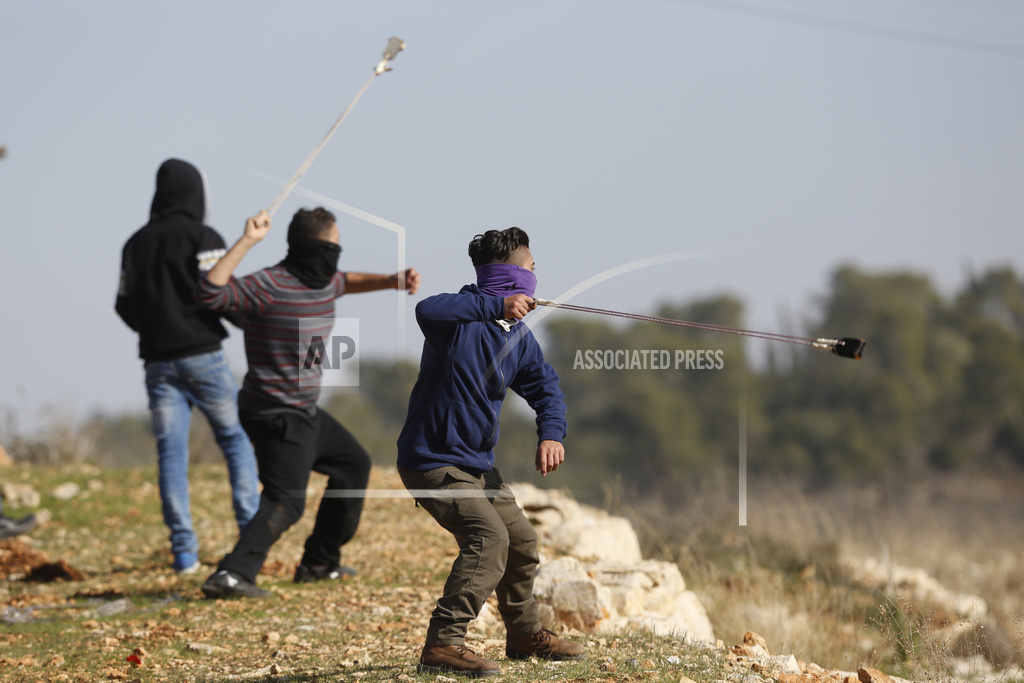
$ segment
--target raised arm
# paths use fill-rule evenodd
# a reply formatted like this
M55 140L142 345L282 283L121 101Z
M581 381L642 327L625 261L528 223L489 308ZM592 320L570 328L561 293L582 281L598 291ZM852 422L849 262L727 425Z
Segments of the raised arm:
M264 238L271 228L270 216L262 210L258 215L247 220L244 233L239 239L204 276L201 274L195 296L199 303L213 310L223 313L246 314L254 310L261 310L271 297L263 286L257 274L238 279L232 277L234 272L249 249Z
M530 311L536 308L536 304L531 297L519 294L506 297L494 296L485 296L481 297L450 293L434 295L420 302L416 308L417 320L421 327L442 327L480 321L504 319L522 319Z
M215 286L222 286L227 285L236 269L244 257L252 247L264 238L271 228L271 219L268 213L263 209L257 216L247 219L244 233L208 273L206 279Z

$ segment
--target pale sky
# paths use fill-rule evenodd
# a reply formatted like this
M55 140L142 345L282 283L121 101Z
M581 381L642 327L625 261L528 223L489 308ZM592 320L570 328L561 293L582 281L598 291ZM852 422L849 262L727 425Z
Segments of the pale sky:
M423 272L423 295L456 290L474 278L465 247L475 233L517 225L530 233L542 297L552 298L602 271L669 253L714 250L718 256L662 262L607 280L572 299L582 305L649 313L659 304L730 292L745 301L749 328L792 333L827 290L829 272L846 262L874 272L904 268L929 276L945 294L962 287L967 273L1007 265L1024 274L1024 4L1011 0L693 0L458 2L99 2L4 2L0 9L0 143L8 148L0 169L0 419L13 415L24 430L50 413L81 419L96 411L145 411L146 399L136 338L112 312L122 244L147 219L157 166L168 157L184 158L204 170L209 182L210 225L233 243L246 217L266 207L364 83L392 34L408 43L389 72L377 78L304 178L301 187L404 228L408 263ZM337 315L360 318L361 354L418 356L421 339L408 306L390 292L341 298ZM394 232L341 213L342 270L394 271L399 243ZM284 227L294 210L317 202L295 193L279 212L275 231L242 262L242 274L278 262L285 252ZM246 365L237 329L225 346L239 375Z

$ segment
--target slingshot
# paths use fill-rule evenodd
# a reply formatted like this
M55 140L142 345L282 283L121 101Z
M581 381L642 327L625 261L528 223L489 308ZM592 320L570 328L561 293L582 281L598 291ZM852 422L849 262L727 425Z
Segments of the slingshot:
M405 43L400 39L393 36L389 41L382 58L375 68L373 75L369 78L320 142L314 149L273 201L267 211L272 216L291 192L325 146L331 137L375 78L390 69L387 64L396 57L399 52L405 48Z
M841 357L860 360L866 343L865 339L846 337L837 339L821 338L816 339L776 333L760 332L731 327L638 314L628 313L562 303L547 299L533 298L537 305L553 307L574 311L619 317L636 320L681 326L708 331L725 333L808 346L816 349L827 350Z

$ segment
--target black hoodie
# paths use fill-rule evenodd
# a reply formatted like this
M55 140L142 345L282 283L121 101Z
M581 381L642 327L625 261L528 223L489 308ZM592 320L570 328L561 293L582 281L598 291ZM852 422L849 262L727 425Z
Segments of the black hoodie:
M220 349L222 340L227 334L216 313L198 304L194 298L200 272L207 272L225 252L225 242L215 230L202 224L205 212L205 196L203 179L198 169L184 161L170 158L159 167L149 223L132 235L123 248L120 286L115 306L117 312L128 326L139 333L139 356L146 361L171 360Z

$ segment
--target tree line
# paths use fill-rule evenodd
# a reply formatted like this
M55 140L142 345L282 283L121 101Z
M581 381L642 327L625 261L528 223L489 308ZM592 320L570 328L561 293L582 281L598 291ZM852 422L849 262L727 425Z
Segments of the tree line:
M846 265L835 270L820 304L793 333L811 337L860 336L869 340L863 360L853 361L811 348L647 322L619 325L598 317L566 312L548 319L540 332L548 361L558 370L569 407L568 474L556 473L542 483L569 487L589 498L611 486L640 495L669 494L697 479L736 470L742 435L749 472L792 475L818 485L911 476L937 470L982 471L1024 467L1024 283L1011 269L993 269L971 277L953 296L942 296L926 276L905 272L871 273ZM324 405L365 443L378 465L391 466L417 366L407 361L363 360L359 389L327 396ZM122 466L150 462L153 451L144 416L95 417L83 426L97 462ZM540 479L533 474L534 428L526 405L517 398L505 404L497 462L506 479ZM659 306L655 315L744 329L743 302L729 295ZM192 437L197 459L218 459L216 447L199 418ZM752 344L767 345L752 355Z

